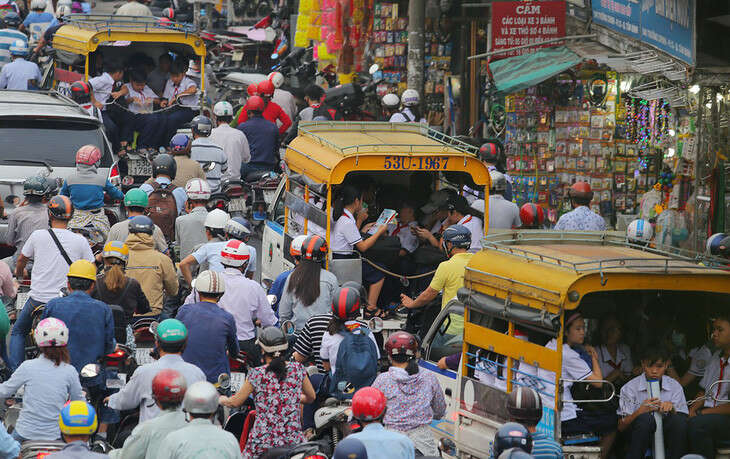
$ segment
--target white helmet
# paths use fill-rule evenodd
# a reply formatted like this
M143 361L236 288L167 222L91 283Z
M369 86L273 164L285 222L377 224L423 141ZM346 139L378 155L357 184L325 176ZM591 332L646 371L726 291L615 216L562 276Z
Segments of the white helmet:
M307 238L307 235L297 235L292 241L290 245L290 255L293 257L297 257L301 256L302 247L304 242Z
M242 239L248 237L251 233L249 229L245 226L239 222L234 219L230 219L225 226L224 231L229 238L238 239Z
M226 101L220 101L215 104L214 109L214 113L216 117L225 116L233 116L233 108L231 104Z
M267 78L269 79L276 89L280 88L284 83L285 79L282 73L278 72L271 72L268 76Z
M419 104L420 98L419 94L416 90L412 89L407 89L402 93L401 100L403 105L407 107L408 106L414 106Z
M629 224L626 231L627 236L630 241L635 242L649 242L653 237L653 228L650 222L646 220L640 219L636 219Z
M216 412L219 402L219 395L215 387L210 383L206 381L198 381L187 388L183 401L183 410L189 414L211 414Z
M224 279L221 273L208 270L205 270L198 275L196 279L194 279L191 286L200 293L220 294L225 292L225 284Z
M28 43L24 40L18 40L14 41L9 47L9 51L12 56L26 56L29 51Z
M250 258L250 252L248 246L240 240L232 239L234 240L229 240L222 250L221 255L222 258L221 263L226 266L237 267L243 266L249 262Z
M383 96L382 101L382 105L388 108L397 108L400 103L400 99L396 94L392 93L388 93Z
M46 0L32 0L31 3L31 10L46 9L47 5L47 4Z
M505 176L500 172L496 170L489 171L490 177L490 191L500 192L501 191L505 191L507 188L507 182Z
M210 199L211 195L211 189L207 181L202 179L194 178L189 180L185 186L185 191L187 195L188 199L193 200L202 201L206 201Z
M72 5L72 0L58 0L57 3L57 7L63 5L71 7Z
M204 225L206 228L219 229L223 230L230 219L230 216L224 211L219 209L215 209L209 212L205 220Z
M67 345L69 337L69 330L64 322L55 318L46 318L39 322L34 332L34 338L38 347L62 347Z
M57 9L56 10L56 17L59 18L71 14L71 10L70 6L66 5L58 5Z

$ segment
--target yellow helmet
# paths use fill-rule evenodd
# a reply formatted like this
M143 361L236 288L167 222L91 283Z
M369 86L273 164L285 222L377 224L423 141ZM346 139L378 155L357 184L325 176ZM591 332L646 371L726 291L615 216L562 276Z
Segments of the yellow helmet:
M70 265L67 277L72 277L85 279L92 280L96 281L96 273L97 273L95 265L87 260L81 259L74 262Z
M103 249L103 253L102 254L103 258L116 258L122 261L126 264L128 260L129 256L129 251L128 247L124 242L118 241L110 241L106 243Z
M59 425L61 433L69 435L91 435L97 430L97 418L95 410L92 406L84 401L70 401L64 405L59 416Z

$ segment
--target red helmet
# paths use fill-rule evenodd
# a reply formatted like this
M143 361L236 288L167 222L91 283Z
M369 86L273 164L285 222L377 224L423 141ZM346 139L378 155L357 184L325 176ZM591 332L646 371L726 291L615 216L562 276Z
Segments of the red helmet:
M70 87L71 97L76 103L80 104L89 103L91 95L91 90L90 86L87 82L83 81L75 81Z
M525 203L520 209L520 216L523 226L528 227L537 227L542 225L545 218L544 211L542 207L534 203Z
M359 290L352 287L341 287L336 290L331 306L333 315L342 320L346 320L354 318L359 314L361 302L361 298Z
M497 140L489 141L485 143L480 146L478 155L481 160L486 162L495 163L499 161L502 148L501 143Z
M246 111L255 111L262 112L265 108L265 102L260 96L256 95L251 97L247 100L246 107Z
M94 165L101 160L101 152L99 148L93 145L84 145L77 150L76 157L76 163L79 164L90 165Z
M247 93L249 97L258 95L258 90L257 85L253 84L249 84L247 88Z
M274 85L271 81L267 79L260 82L257 87L258 93L263 96L273 96L275 89Z
M156 374L152 381L152 390L155 400L162 403L182 403L187 387L186 382L181 373L176 370L170 369L163 369Z
M387 403L386 397L379 389L371 387L363 387L356 392L353 396L351 406L353 417L361 421L373 421L382 418L385 414Z
M73 214L74 209L71 201L68 197L61 195L57 195L52 197L47 206L49 215L51 217L58 220L70 220Z
M302 242L301 254L302 260L308 260L320 263L325 260L328 249L326 241L324 238L318 235L313 235L308 237Z
M163 17L169 19L167 20L171 20L175 17L175 13L173 8L168 8L170 7L166 8L162 11Z
M415 337L411 334L405 331L398 331L390 335L384 345L387 356L404 355L410 357L415 357L418 350L418 343Z
M569 196L576 199L590 201L593 197L593 192L591 188L589 183L580 181L572 185L569 191Z

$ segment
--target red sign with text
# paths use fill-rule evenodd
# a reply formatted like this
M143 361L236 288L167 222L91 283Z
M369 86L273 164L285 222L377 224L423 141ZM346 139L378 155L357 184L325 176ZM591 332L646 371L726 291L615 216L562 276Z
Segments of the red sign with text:
M566 1L535 1L531 2L517 1L493 2L491 7L492 11L492 50L506 49L565 36ZM535 48L555 46L556 42L550 44L530 47L491 56L492 60L534 52Z

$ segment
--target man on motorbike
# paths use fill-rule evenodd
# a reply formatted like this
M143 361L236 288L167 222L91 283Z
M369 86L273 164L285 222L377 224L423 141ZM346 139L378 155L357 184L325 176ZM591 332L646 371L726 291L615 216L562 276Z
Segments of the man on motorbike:
M400 99L397 94L393 93L386 93L381 100L382 109L383 113L383 121L389 121L397 113L400 103Z
M181 373L173 369L162 369L154 376L151 382L152 399L155 405L160 411L159 416L139 423L125 441L122 448L111 452L110 457L117 459L141 459L158 457L159 448L167 435L186 426L185 414L181 409L182 402L187 388L187 382Z
M183 409L187 416L189 421L187 426L169 434L159 447L156 458L163 459L197 459L203 457L214 457L222 459L233 459L242 458L238 440L230 433L213 424L213 419L218 407L219 394L214 386L207 382L198 382L188 387L183 402Z
M287 90L281 89L285 81L285 78L283 74L279 72L271 72L267 78L273 85L275 89L273 94L272 101L281 107L289 117L289 118L293 120L297 113L297 106L294 95Z
M172 182L175 186L184 188L191 179L196 178L206 180L206 175L201 166L198 162L190 158L191 140L186 134L175 134L170 141L169 149L176 163L176 172L175 177Z
M221 101L215 104L214 109L215 118L217 127L212 130L209 138L211 142L222 147L228 159L228 169L227 178L235 180L240 180L241 163L247 163L250 159L250 150L247 138L242 132L230 126L233 115L233 107L228 101Z
M26 241L36 229L48 229L48 210L46 205L52 188L50 183L46 177L42 176L31 176L25 180L23 187L23 193L25 197L25 205L22 205L9 213L8 217L6 241L10 244L16 247L15 260L19 256Z
M197 115L190 123L193 136L193 140L191 146L191 158L199 163L203 166L206 173L206 178L211 189L214 193L219 191L222 178L228 177L228 158L222 146L214 143L210 137L213 130L213 125L211 120L207 117L202 115Z
M227 223L224 230L225 232L225 239L228 240L235 239L244 242L247 246L250 257L244 273L247 278L252 279L256 270L257 256L257 252L254 246L249 243L252 228L249 221L242 217L232 217Z
M47 456L47 458L58 459L95 459L108 458L109 456L105 454L90 452L89 441L92 435L96 432L97 426L97 419L96 412L93 406L83 401L71 401L66 404L62 410L58 420L63 440L67 443L62 450Z
M265 104L264 100L258 96L253 96L248 99L246 106L247 114L247 120L237 127L243 132L248 140L250 148L251 158L249 162L242 165L241 177L245 180L248 173L262 171L275 171L279 157L278 150L280 141L278 131L274 123L264 118L263 115Z
M176 176L177 170L177 165L175 160L168 154L158 154L152 162L153 179L149 180L139 187L149 196L157 191L170 192L174 198L177 213L174 217L183 213L185 204L187 197L183 189L176 186L172 183ZM154 213L156 209L149 209L150 213Z
M22 280L26 275L25 268L30 258L36 260L31 271L31 286L28 300L21 311L11 332L9 363L11 369L16 369L25 358L25 340L32 327L32 314L35 309L58 296L60 291L65 285L70 264L77 260L83 259L93 262L94 256L86 239L67 229L67 224L73 213L73 207L69 198L62 196L55 196L48 202L48 214L50 222L50 229L40 229L33 232L26 242L17 261L15 272L17 280Z
M157 417L161 414L158 397L154 392L154 380L161 371L174 371L182 376L184 383L192 384L196 382L205 380L205 376L200 368L183 360L182 353L186 346L188 334L187 329L183 323L176 319L166 319L159 324L155 332L155 346L160 356L158 360L138 367L123 388L105 399L109 407L116 410L129 410L139 407L140 411L139 419L140 423Z
M75 81L69 88L72 100L81 106L90 116L94 117L103 122L103 118L101 110L92 103L91 98L91 93L92 91L90 83L83 81Z
M185 187L185 191L188 198L185 206L186 214L178 216L175 222L175 239L179 245L179 258L182 260L189 256L197 247L207 242L205 223L208 213L206 206L211 196L211 191L210 187L205 179L197 178L189 180Z
M180 270L187 284L190 285L193 277L192 270L194 266L201 266L205 267L204 263L207 263L207 269L219 272L223 270L220 260L220 253L226 242L225 235L225 228L230 218L227 213L219 209L215 209L206 216L204 224L208 242L200 247L181 261L179 265Z
M22 22L21 16L14 12L8 12L4 18L0 18L0 70L5 65L11 62L11 55L9 51L9 46L17 40L23 40L27 42L28 39L26 35L18 29Z
M261 117L277 125L279 121L281 124L278 128L278 133L281 137L291 127L292 123L291 119L279 105L271 100L274 94L275 90L273 83L268 80L264 80L257 85L257 93L263 103L261 109ZM251 111L254 110L250 102L255 99L253 95L247 102L245 106L241 108L235 118L238 128L242 124L248 121L251 116Z
M119 241L126 242L129 235L129 223L134 217L144 215L147 207L149 198L145 192L138 188L131 188L124 196L123 201L127 215L127 219L114 224L109 231L107 242L112 241ZM168 253L168 246L164 235L158 226L154 225L153 237L156 249L163 253Z

